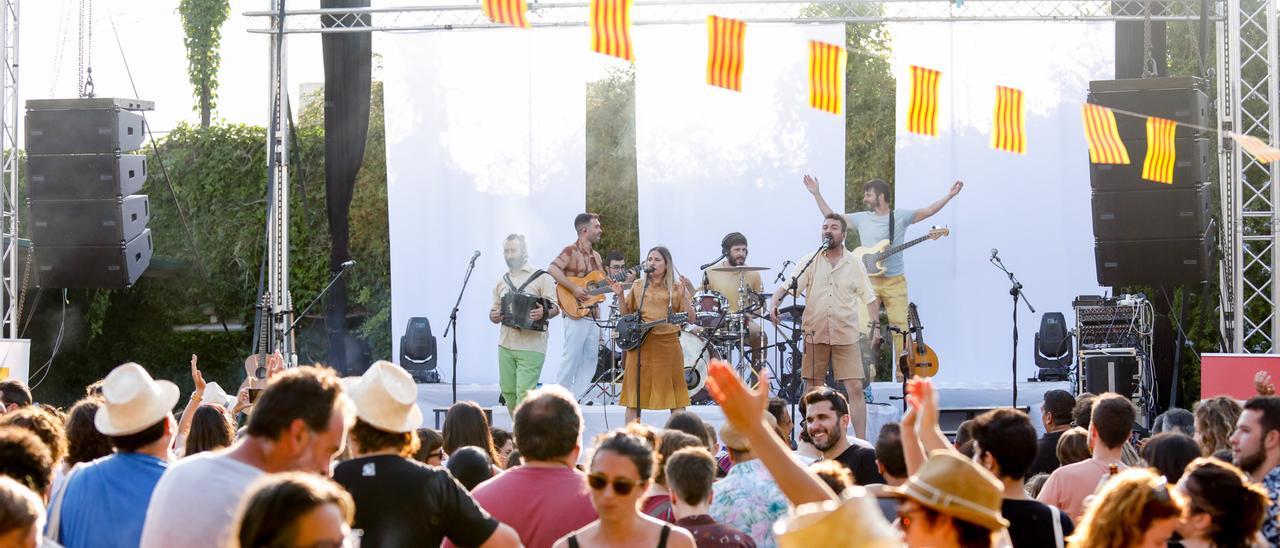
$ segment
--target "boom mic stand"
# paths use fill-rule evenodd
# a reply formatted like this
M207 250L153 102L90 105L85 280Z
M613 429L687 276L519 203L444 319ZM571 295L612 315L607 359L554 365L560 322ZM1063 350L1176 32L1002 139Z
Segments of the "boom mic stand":
M788 289L792 297L792 315L793 337L795 333L801 333L802 325L801 319L796 313L798 310L797 306L798 298L798 279L813 263L817 257L821 255L833 245L833 242L825 238L818 251L811 255L807 262L789 279ZM802 377L801 381L802 385L801 394L806 390L803 386L804 380ZM803 373L803 365L801 369Z
M1018 331L1017 316L1019 299L1024 302L1032 315L1036 311L1024 294L1023 285L1016 279L1015 275L1004 266L998 255L998 251L993 249L989 261L1000 270L1006 274L1009 279L1011 285L1009 292L1012 298L1012 311L1013 323L1012 336L1013 346L1012 369L1012 407L1017 408L1017 382L1018 378L1017 371Z
M642 409L640 400L641 394L641 364L642 350L643 342L635 348L636 361L636 376L635 380L636 386L635 392L636 400L634 403L637 411L636 416L636 421L641 422ZM637 326L643 323L642 309L649 285L651 272L646 268L644 274L644 283L642 287L642 291L635 313ZM625 354L623 369L625 378ZM666 268L672 268L669 264Z
M476 251L470 261L456 302L450 313L450 320L443 336L448 337L451 329L453 334L452 341L452 366L451 381L452 397L453 403L457 403L457 388L456 375L458 359L457 328L457 316L460 306L461 300L464 294L471 274L474 268L476 259L480 256L480 252Z
M340 264L339 270L333 274L329 282L313 299L294 320L289 327L284 333L281 338L290 336L305 316L306 313L324 297L336 281L341 278L348 268L355 265L356 261L352 260L348 260ZM342 374L345 375L347 364L343 362L343 369ZM296 345L291 345L292 348L297 349ZM296 352L294 356L296 359Z

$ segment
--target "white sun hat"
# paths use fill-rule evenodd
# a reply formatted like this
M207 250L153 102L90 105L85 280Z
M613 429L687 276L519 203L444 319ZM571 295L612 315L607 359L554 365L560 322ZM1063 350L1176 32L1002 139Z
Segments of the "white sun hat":
M380 360L371 365L361 377L349 377L342 379L345 390L355 404L357 417L367 423L381 430L394 433L405 433L413 431L422 426L423 414L417 403L417 386L411 375L401 367L390 362Z
M143 367L135 363L127 363L117 367L107 375L102 384L103 405L99 407L95 417L95 426L103 434L109 436L122 436L140 432L162 420L171 412L179 398L179 389L174 383L164 380L154 381Z

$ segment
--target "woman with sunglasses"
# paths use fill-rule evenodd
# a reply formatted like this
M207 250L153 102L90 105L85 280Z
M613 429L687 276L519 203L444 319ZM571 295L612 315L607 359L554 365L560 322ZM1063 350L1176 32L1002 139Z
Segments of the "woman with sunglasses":
M553 548L567 548L617 546L656 546L660 548L695 548L695 543L691 534L684 529L665 523L639 512L639 503L654 471L654 456L652 446L641 437L620 430L603 434L598 439L587 479L591 492L591 500L599 519L557 541Z
M1187 502L1187 512L1177 530L1182 538L1180 546L1189 547L1239 548L1265 544L1259 534L1269 503L1267 493L1261 486L1250 483L1242 471L1235 466L1214 458L1199 458L1192 462L1183 473L1176 489Z
M1132 468L1122 471L1108 480L1101 492L1092 502L1068 543L1068 548L1164 548L1179 524L1183 511L1183 504L1180 497L1174 495L1166 479L1149 469Z

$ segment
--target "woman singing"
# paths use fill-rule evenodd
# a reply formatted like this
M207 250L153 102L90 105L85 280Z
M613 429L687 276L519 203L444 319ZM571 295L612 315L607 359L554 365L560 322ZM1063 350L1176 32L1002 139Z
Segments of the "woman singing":
M638 418L640 408L682 410L691 403L683 371L683 352L679 340L680 326L671 324L662 324L653 328L640 346L624 354L624 375L621 404L627 408L625 419L629 422ZM649 250L645 266L652 271L635 282L630 292L624 296L621 284L614 282L611 287L619 299L623 315L639 311L640 323L665 319L670 313L687 312L691 318L693 314L689 293L683 279L678 280L673 268L671 254L667 248L659 246ZM637 380L636 363L638 357L641 377ZM639 382L639 401L635 401ZM644 303L638 302L643 294Z

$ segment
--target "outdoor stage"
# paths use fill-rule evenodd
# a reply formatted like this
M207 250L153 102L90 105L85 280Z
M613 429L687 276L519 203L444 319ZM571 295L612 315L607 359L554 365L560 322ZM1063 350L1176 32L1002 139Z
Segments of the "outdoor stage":
M937 383L942 411L941 427L947 432L953 431L957 425L976 410L1008 406L1011 402L1011 391L1008 382L973 382L969 383ZM868 405L868 432L873 441L882 424L899 421L902 414L902 400L892 398L901 396L902 386L896 383L878 382L872 384L873 402ZM511 430L512 419L504 406L498 403L498 386L493 384L459 384L457 388L458 401L471 400L492 411L493 425ZM444 418L444 411L452 404L451 387L448 383L419 384L418 405L423 409L425 426L439 428ZM614 405L587 405L582 407L585 425L584 446L590 445L590 440L596 435L624 424L624 408ZM1044 392L1054 389L1070 390L1070 382L1024 382L1018 384L1018 402L1020 407L1028 408L1038 434L1044 431L1039 419ZM714 405L701 405L688 408L718 429L724 418L719 407ZM657 426L663 425L670 414L665 411L645 411L642 415L643 422Z

